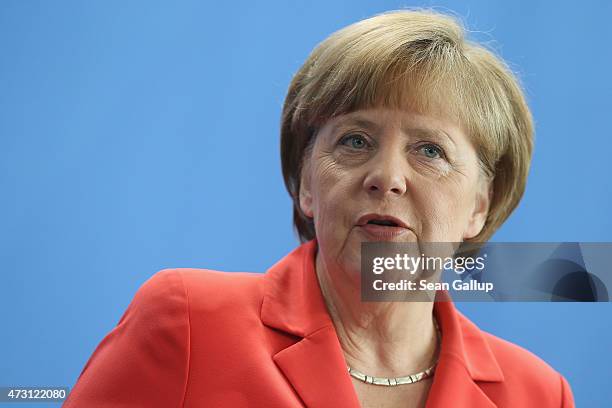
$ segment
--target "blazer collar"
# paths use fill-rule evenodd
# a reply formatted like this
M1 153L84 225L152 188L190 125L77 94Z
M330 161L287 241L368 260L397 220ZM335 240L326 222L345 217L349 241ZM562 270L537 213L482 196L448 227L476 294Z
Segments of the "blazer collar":
M308 407L359 407L359 403L346 367L343 353L319 286L315 270L315 258L318 242L314 239L299 246L270 268L265 275L265 286L261 314L262 322L268 326L301 337L299 341L275 354L273 359ZM437 292L434 313L438 320L442 334L442 341L438 364L427 402L427 407L487 407L492 408L496 406L479 387L478 382L499 382L504 380L502 372L481 330L457 310L446 292Z

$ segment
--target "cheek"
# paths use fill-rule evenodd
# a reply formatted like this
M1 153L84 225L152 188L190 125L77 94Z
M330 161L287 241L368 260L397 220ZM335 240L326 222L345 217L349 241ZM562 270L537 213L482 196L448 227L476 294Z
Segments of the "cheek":
M330 212L337 212L340 208L336 207L346 203L347 194L349 190L349 179L352 175L329 158L320 158L317 163L317 166L313 175L315 180L313 192L313 201L315 209L315 213L318 211L320 217L331 216Z
M415 194L419 196L418 202L420 203L419 216L423 238L434 241L460 241L463 230L472 209L474 192L469 186L456 182L445 180L444 182L432 183L428 183L417 188L415 187Z
M352 168L347 168L339 164L330 156L318 157L313 173L312 195L316 234L320 242L328 248L334 248L333 252L344 246L352 231L355 212L357 208L357 199L355 195L358 191L359 185L359 172Z

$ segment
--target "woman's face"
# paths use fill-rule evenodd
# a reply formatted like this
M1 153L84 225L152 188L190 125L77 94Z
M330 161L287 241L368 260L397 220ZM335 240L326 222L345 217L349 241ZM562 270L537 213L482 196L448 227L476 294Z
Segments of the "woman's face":
M330 119L318 132L310 155L306 156L301 178L300 205L304 213L313 218L319 247L328 267L338 267L359 273L360 242L382 241L405 242L459 242L477 235L484 225L489 205L489 186L480 170L476 152L468 137L459 126L441 118L404 111L378 108L357 111ZM371 225L390 223L382 219L392 217L395 226Z

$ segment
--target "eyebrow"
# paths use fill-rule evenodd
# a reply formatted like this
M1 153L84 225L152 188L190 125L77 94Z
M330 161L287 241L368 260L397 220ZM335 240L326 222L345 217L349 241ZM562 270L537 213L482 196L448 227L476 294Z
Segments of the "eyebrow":
M434 129L418 127L403 127L402 130L405 134L412 135L416 135L423 138L435 139L442 138L446 139L456 147L456 143L452 137L446 132L440 129ZM350 117L344 118L335 126L336 129L340 129L356 125L360 127L376 131L380 131L382 128L378 123L359 116L354 116Z
M452 145L456 147L456 144L454 140L449 134L444 131L440 129L416 128L403 128L403 131L408 134L414 134L424 138L435 139L443 138L448 140Z
M334 127L337 129L348 127L356 125L360 127L370 129L377 130L381 130L381 126L375 122L369 120L358 116L352 116L354 117L349 117L341 119L341 121Z

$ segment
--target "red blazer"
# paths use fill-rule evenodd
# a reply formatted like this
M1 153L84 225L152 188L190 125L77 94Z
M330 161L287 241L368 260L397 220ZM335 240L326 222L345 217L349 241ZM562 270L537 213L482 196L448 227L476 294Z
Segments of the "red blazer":
M118 324L100 343L87 363L64 405L68 408L144 407L148 408L193 407L311 407L358 408L359 403L346 367L342 351L316 279L314 261L317 242L313 240L301 245L269 269L266 274L252 273L230 273L196 269L169 269L158 272L141 287ZM442 333L440 358L427 401L427 407L489 407L574 407L572 393L566 380L543 361L526 350L483 331L456 310L452 302L436 302L434 308Z

